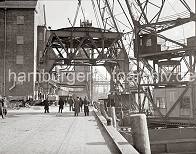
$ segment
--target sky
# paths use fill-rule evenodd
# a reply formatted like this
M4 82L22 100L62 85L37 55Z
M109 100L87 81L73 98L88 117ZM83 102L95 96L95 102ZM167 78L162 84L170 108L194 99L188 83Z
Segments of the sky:
M73 23L77 8L78 3L77 0L59 0L51 1L53 0L49 0L44 2L46 7L47 25L51 26L53 28L51 29L56 29L64 27L70 27L71 25L69 22L68 18L70 19L71 23ZM94 19L93 8L92 10L91 0L83 0L82 3L82 7L86 18L90 20L93 19ZM77 20L76 26L79 26L79 23L80 19L83 19L83 16L80 8L79 14Z
M47 21L48 25L53 26L51 27L58 28L64 26L70 26L69 22L67 18L71 18L69 19L73 22L74 17L76 12L78 1L79 0L46 0L42 2L45 3L46 7L46 11ZM164 8L162 12L162 16L168 16L174 14L185 11L184 6L181 5L180 0L166 0L166 2ZM84 11L84 13L87 19L95 19L91 0L81 0L82 4L82 7ZM194 10L194 1L196 0L186 0L187 4L188 3L192 10ZM78 19L81 19L83 18L81 11L82 10L80 10ZM118 12L119 8L117 8L114 13L115 14L122 13L122 11ZM155 7L151 7L151 10L148 12L152 12L156 9ZM115 5L118 6L117 2ZM96 0L92 0L95 2L96 2ZM154 2L154 0L149 0L152 1ZM160 0L155 0L158 1L162 1ZM79 20L78 20L78 24L79 24ZM132 0L130 0L131 3ZM114 0L116 1L118 0ZM124 0L120 0L122 1ZM141 1L143 0L139 0Z

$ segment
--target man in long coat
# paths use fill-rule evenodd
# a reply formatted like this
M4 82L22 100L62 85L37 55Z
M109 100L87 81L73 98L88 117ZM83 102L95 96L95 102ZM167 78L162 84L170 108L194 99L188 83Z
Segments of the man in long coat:
M74 103L74 115L77 116L78 116L78 115L80 111L80 101L78 96Z
M60 98L59 101L58 105L59 103L59 114L60 112L61 114L64 107L64 102L62 98Z
M0 97L0 114L2 117L3 118L4 118L3 107L3 99L1 95Z
M62 114L63 110L64 102L62 98L60 98L59 101L59 114L61 112Z
M73 107L74 101L71 95L68 100L68 104L69 104L70 111L73 111Z
M44 105L45 113L49 113L49 103L48 98L46 98L43 103L44 103Z
M89 103L85 95L84 102L84 110L85 116L89 116Z

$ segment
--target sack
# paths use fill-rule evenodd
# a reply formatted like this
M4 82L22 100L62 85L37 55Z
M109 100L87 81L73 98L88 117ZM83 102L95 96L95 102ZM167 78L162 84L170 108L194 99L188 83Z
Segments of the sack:
M71 110L75 111L75 108L74 108Z

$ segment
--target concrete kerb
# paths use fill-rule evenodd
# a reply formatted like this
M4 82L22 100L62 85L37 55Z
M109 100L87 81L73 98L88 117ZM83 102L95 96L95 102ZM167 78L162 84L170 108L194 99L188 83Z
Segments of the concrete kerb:
M106 126L107 121L106 120L103 116L99 115L99 113L95 108L93 111L95 115L96 118L103 128L108 135L110 139L113 143L114 146L116 147L120 154L139 154L139 152L130 144L128 142L120 133L118 133L116 129L112 126Z

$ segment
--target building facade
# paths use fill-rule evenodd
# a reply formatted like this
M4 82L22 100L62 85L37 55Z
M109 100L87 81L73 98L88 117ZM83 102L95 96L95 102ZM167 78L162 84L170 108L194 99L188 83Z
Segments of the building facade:
M39 26L45 26L44 17L43 6L40 2L36 0L28 1L11 1L7 0L7 1L0 2L0 95L6 96L12 98L30 97L34 97L35 93L35 88L37 67L37 58L40 51L44 49L43 44L38 50L38 44L40 41L44 41L44 32L39 30Z

